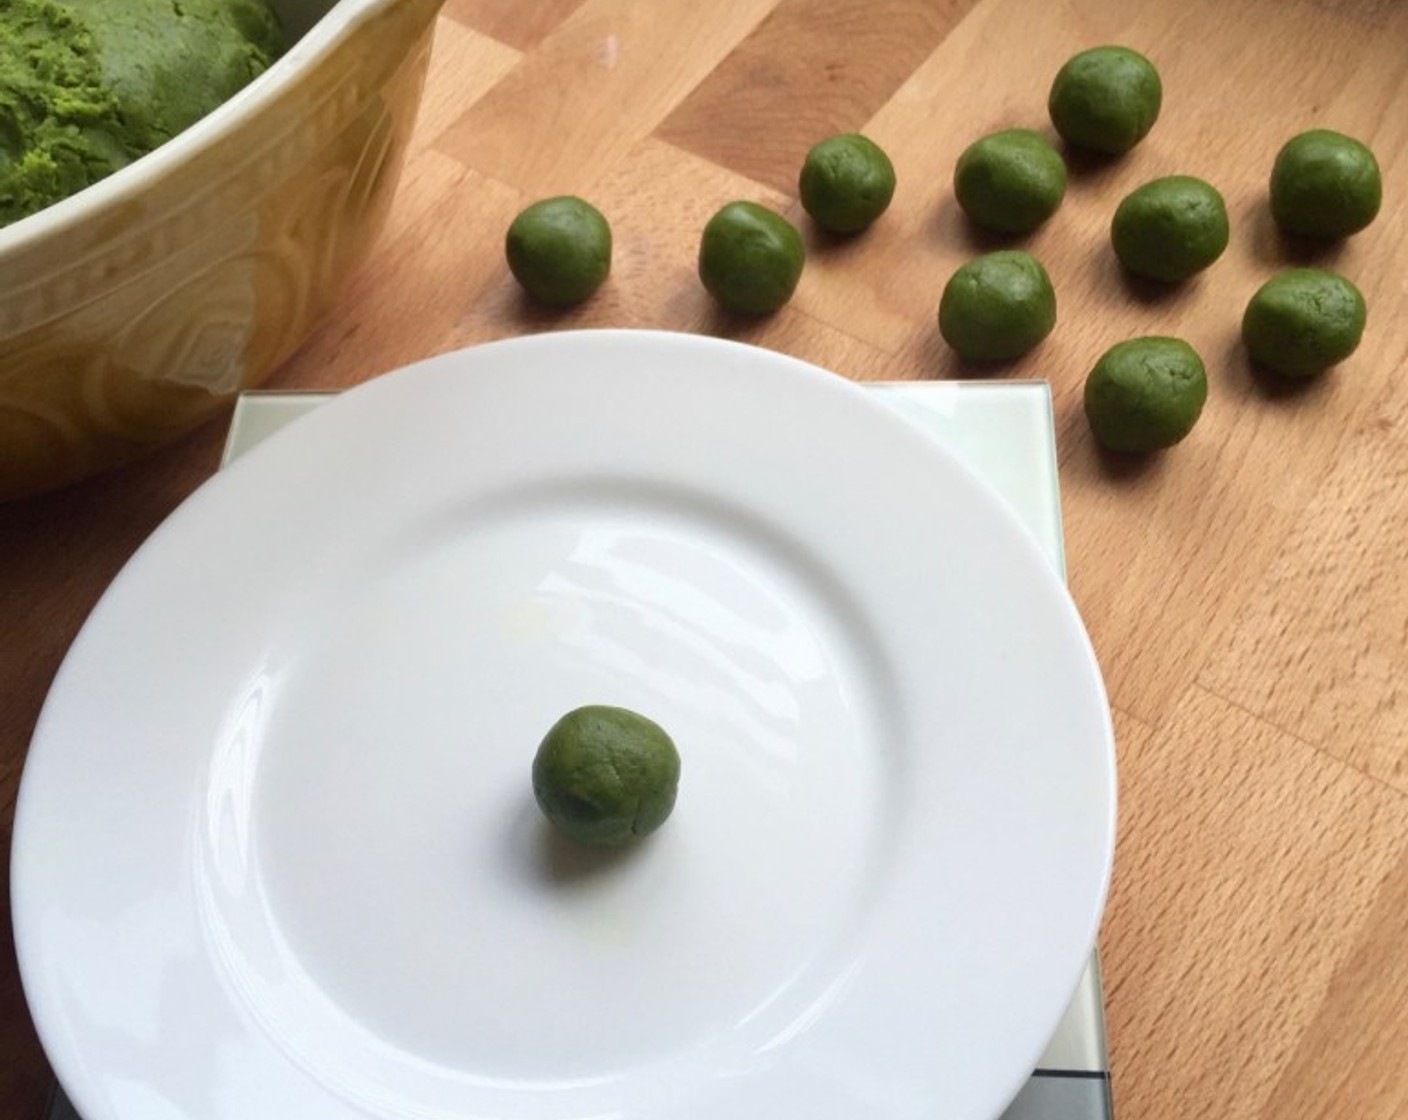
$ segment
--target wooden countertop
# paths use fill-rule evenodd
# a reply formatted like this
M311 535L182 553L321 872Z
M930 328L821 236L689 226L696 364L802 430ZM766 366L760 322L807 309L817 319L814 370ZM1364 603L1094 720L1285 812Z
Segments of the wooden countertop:
M386 234L332 321L274 378L273 387L345 387L410 360L486 339L578 326L650 327L728 335L809 359L854 378L1046 377L1056 400L1070 579L1106 673L1120 740L1121 814L1115 881L1102 939L1118 1120L1284 1119L1397 1120L1408 1112L1408 330L1408 5L1388 0L603 0L447 0L418 131ZM962 366L939 341L934 316L943 282L962 260L994 243L964 227L949 188L955 157L978 134L1002 126L1049 127L1043 106L1052 75L1072 52L1107 41L1147 52L1165 79L1164 113L1149 138L1128 157L1101 165L1078 159L1064 207L1028 244L1048 265L1060 298L1057 332L1028 358L990 374ZM225 423L213 423L153 459L68 492L0 508L0 797L5 866L18 775L41 702L67 646L98 595L142 539L216 466ZM716 207L737 197L775 205L806 225L793 193L805 149L829 132L863 129L893 155L900 186L891 212L864 237L838 246L816 242L795 301L772 319L747 324L715 313L693 274L698 232ZM1147 332L1183 335L1205 356L1212 388L1203 419L1184 445L1142 464L1113 463L1095 450L1080 408L1084 374L1108 344ZM1310 260L1341 270L1362 287L1371 311L1362 349L1331 374L1291 392L1253 376L1237 342L1241 308L1279 265ZM1266 181L1274 154L1287 137L1313 125L1339 128L1371 144L1385 171L1385 209L1367 233L1312 255L1279 239L1266 213ZM1126 190L1175 171L1206 177L1224 192L1234 222L1230 251L1202 278L1168 293L1126 283L1108 250L1108 219ZM612 219L617 247L612 280L586 307L546 315L522 300L502 264L502 232L520 206L550 193L588 196ZM0 959L0 1117L39 1120L50 1080L18 990L5 890Z

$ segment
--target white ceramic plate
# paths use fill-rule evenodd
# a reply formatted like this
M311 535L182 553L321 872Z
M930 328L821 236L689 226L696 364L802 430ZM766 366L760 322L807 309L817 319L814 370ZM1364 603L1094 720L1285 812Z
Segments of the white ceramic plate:
M141 549L94 611L54 683L24 773L14 841L14 919L25 990L55 1069L86 1120L350 1120L354 1117L675 1120L992 1120L1020 1086L1057 1023L1092 947L1112 861L1113 745L1101 677L1074 607L1037 547L995 497L924 435L839 377L766 351L690 336L604 331L540 336L443 356L357 388L275 436L204 486ZM684 769L675 815L636 850L595 858L553 838L532 804L528 766L541 735L562 712L584 703L624 704L658 719L678 742Z

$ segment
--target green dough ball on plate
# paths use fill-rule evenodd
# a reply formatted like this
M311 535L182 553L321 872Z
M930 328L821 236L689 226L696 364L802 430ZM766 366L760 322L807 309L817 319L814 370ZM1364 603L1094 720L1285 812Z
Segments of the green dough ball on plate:
M532 787L541 811L554 826L577 842L596 847L617 847L638 840L659 828L673 811L680 773L680 758L672 739L657 723L629 709L593 704L568 712L550 728L537 750L532 767Z

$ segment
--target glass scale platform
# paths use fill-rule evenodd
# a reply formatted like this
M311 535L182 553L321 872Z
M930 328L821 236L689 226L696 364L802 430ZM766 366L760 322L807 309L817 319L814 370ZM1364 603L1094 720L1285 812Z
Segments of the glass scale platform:
M880 382L866 388L935 438L1006 499L1043 548L1053 566L1064 575L1064 553L1050 386L1040 381L1003 382ZM1068 1009L1027 1085L999 1120L1114 1120L1098 953L1093 954ZM330 397L329 393L247 392L236 402L222 466ZM58 1089L47 1120L81 1120Z

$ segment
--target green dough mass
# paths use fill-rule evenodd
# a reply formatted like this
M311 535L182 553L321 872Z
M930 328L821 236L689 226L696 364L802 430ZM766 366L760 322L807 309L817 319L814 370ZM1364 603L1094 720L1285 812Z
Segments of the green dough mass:
M1001 233L1024 234L1033 231L1055 213L1065 195L1067 180L1064 159L1040 133L1025 129L1011 129L987 135L972 144L961 155L955 168L954 188L957 201L972 221L981 227Z
M1124 453L1142 454L1161 450L1179 442L1190 433L1201 413L1208 394L1205 366L1196 352L1183 340L1167 337L1142 337L1122 342L1109 349L1099 360L1088 377L1084 389L1084 410L1095 438L1108 449Z
M1221 193L1200 178L1179 175L1155 179L1132 192L1118 205L1111 227L1113 249L1123 265L1132 273L1167 282L1181 282L1209 266L1222 255L1229 242L1229 219Z
M1281 149L1275 161L1270 183L1270 205L1275 222L1287 233L1335 240L1355 233L1367 227L1378 214L1382 200L1382 182L1377 160L1370 149L1355 139L1331 130L1316 129L1295 136Z
M618 847L648 835L664 823L674 808L680 773L680 759L674 743L662 728L642 715L624 708L595 705L572 710L555 723L541 742L532 764L532 787L540 809L552 824L577 842L596 847Z
M1242 339L1252 359L1265 369L1292 378L1312 377L1351 355L1358 347L1366 324L1367 308L1362 295L1354 284L1338 274L1314 268L1290 268L1276 275L1254 294L1245 311L1242 324Z
M0 225L17 221L91 185L163 144L228 99L261 73L284 51L284 32L263 0L22 0L0 2Z
M1112 155L1125 154L1147 135L1160 114L1163 84L1157 71L1147 57L1121 46L1101 46L1076 54L1057 72L1048 99L1048 110L1055 128L1070 145Z
M506 257L514 277L533 297L550 306L565 306L579 303L593 294L609 275L613 247L611 229L605 217L594 206L575 196L561 196L540 201L524 209L512 222L506 236Z
M1054 289L1043 266L1029 253L1005 249L978 257L961 266L948 281L942 295L938 316L941 337L962 357L974 361L999 361L1017 358L1039 344L1055 328L1056 304Z
M725 205L708 221L701 238L697 271L706 290L725 308L738 313L759 315L773 313L787 303L796 289L805 264L805 246L796 228L782 215L752 202L738 201Z
M799 196L805 210L820 227L836 233L857 233L868 227L888 208L897 185L894 167L885 152L871 140L859 134L841 134L819 142L809 150L799 177Z

